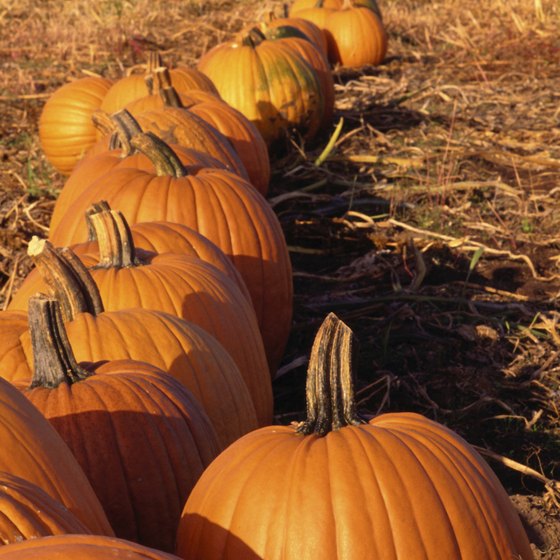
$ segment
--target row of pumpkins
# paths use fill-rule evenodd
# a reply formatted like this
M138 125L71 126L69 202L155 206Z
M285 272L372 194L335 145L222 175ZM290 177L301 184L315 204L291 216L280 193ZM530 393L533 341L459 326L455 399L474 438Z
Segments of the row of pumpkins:
M335 98L330 64L377 64L385 55L386 37L378 7L372 0L359 4L297 0L304 16L325 18L318 26L303 18L279 19L252 27L235 41L219 45L202 57L198 69L166 69L158 53L151 53L144 76L131 75L115 82L97 77L82 78L60 88L45 105L40 121L40 140L46 157L59 171L69 176L53 211L49 239L32 238L27 252L36 265L0 317L0 440L4 443L0 461L1 558L131 558L223 560L410 559L477 559L533 558L527 537L504 489L487 465L465 441L445 427L416 414L386 414L367 421L357 413L352 378L353 334L334 314L329 314L317 332L308 367L306 421L290 426L273 426L272 379L284 352L292 320L292 280L289 256L281 227L265 197L270 177L269 153L293 130L309 139L330 122ZM367 46L349 24L337 35L335 21L357 12L368 25L366 34L378 50L365 61L345 57ZM347 47L347 34L360 45Z

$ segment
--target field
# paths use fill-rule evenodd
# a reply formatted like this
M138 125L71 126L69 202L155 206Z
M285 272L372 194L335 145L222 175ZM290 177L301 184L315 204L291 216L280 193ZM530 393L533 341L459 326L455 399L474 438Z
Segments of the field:
M294 268L295 303L292 335L274 385L277 422L284 424L301 419L304 410L306 362L314 334L325 315L333 310L353 328L361 348L355 364L360 403L366 414L406 410L419 412L451 427L479 449L499 477L521 513L539 559L560 559L560 440L560 35L560 7L555 0L384 0L380 2L389 36L389 54L381 67L335 72L336 110L333 125L310 145L295 136L285 150L271 154L274 175L268 199L283 225ZM0 221L0 305L6 305L31 267L25 251L31 235L45 236L56 196L65 180L43 157L38 138L38 120L44 102L57 87L76 77L97 74L113 79L144 64L149 48L159 48L168 64L195 64L202 53L272 9L281 10L281 2L213 0L206 2L87 0L38 2L5 0L0 3Z

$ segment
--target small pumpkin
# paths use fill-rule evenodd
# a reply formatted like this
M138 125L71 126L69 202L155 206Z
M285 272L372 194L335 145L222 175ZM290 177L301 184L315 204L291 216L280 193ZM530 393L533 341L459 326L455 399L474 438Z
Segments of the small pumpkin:
M345 0L340 9L331 11L326 19L326 29L330 35L329 48L329 57L332 62L343 67L352 68L360 67L364 65L379 65L384 59L387 51L388 39L383 23L373 11L366 7L354 4L354 0Z
M70 346L57 300L40 294L30 299L29 320L34 360L33 378L30 387L24 394L46 417L72 451L91 483L104 508L117 536L170 552L174 546L176 529L182 505L200 474L220 449L211 422L198 402L187 389L170 376L149 364L132 360L103 361L97 364L78 363Z
M69 175L77 163L98 139L97 131L91 120L92 114L100 108L103 99L111 85L110 81L104 78L95 76L81 77L58 88L48 99L42 110L39 121L39 138L41 147L48 161L62 174Z
M307 378L307 419L297 425L265 427L245 436L226 449L205 471L187 501L179 526L177 554L185 560L234 558L240 542L250 551L245 557L273 560L325 560L377 558L417 560L424 559L452 559L493 560L510 558L533 559L531 548L519 517L501 484L485 462L467 442L445 427L418 414L406 413L383 414L367 422L356 413L351 376L352 332L331 313L319 330L312 349Z

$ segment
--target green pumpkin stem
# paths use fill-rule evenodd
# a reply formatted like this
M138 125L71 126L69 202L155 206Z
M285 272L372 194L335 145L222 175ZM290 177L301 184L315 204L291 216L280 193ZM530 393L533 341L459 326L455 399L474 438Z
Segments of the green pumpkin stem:
M131 145L150 159L155 168L157 176L169 176L178 178L188 175L187 170L173 150L161 139L151 132L146 132L135 136L131 140Z
M89 313L95 315L103 312L103 306L99 291L91 275L87 269L70 248L56 248L47 240L34 236L28 244L28 254L32 259L43 279L58 301L65 321L72 321L78 313Z
M322 436L346 426L362 424L362 421L356 413L356 409L352 375L352 360L354 336L352 330L333 313L330 313L323 322L315 338L311 353L307 375L306 395L307 405L307 419L298 425L296 432L306 435L312 434Z
M79 366L72 351L64 325L59 304L57 300L41 293L29 299L29 325L34 363L34 370L30 389L37 387L56 388L62 383L72 384L90 376L88 371Z
M98 242L99 250L99 261L95 268L124 268L134 266L138 264L135 254L135 248L131 231L129 226L121 212L105 209L97 212L91 210L88 217Z

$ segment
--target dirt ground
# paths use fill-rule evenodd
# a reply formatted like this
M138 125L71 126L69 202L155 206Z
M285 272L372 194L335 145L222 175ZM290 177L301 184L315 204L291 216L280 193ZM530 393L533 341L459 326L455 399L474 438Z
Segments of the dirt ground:
M380 67L336 71L336 111L333 125L310 145L295 136L285 151L271 154L274 172L269 199L285 230L294 269L295 303L292 335L274 386L277 421L283 423L301 419L305 406L304 384L307 358L314 334L325 315L333 310L352 327L361 346L356 368L360 404L369 414L406 410L419 412L449 426L478 448L500 478L524 520L538 559L560 559L560 347L560 8L554 0L461 0L380 0L390 44L388 56ZM46 98L64 82L91 73L115 79L145 62L146 50L157 46L168 63L194 64L203 52L282 3L220 0L204 3L78 1L3 2L0 17L0 221L0 304L6 304L31 266L24 252L31 235L45 235L56 196L65 181L43 157L38 138L38 119ZM322 163L315 164L331 138L335 144ZM339 136L332 138L338 122L342 121Z

